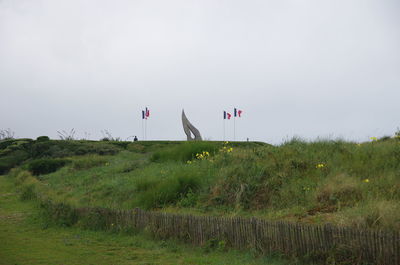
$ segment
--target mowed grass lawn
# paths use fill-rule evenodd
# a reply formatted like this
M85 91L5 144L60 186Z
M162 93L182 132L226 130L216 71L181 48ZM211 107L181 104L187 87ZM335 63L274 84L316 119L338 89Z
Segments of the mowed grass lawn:
M31 265L42 264L56 265L81 264L89 265L134 264L219 264L270 264L278 265L290 263L277 258L256 258L251 254L231 250L227 251L207 251L203 248L198 248L187 246L171 241L159 241L153 240L143 235L127 235L103 232L82 230L77 228L45 227L38 214L34 202L25 202L21 201L13 183L4 176L0 176L0 265L20 265L27 264Z

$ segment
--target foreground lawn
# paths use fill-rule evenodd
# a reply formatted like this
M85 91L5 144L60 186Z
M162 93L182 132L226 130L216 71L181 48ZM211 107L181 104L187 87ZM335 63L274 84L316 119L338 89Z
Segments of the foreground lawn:
M19 196L12 182L2 175L0 177L0 265L43 264L61 264L65 265L90 264L96 265L101 264L107 265L116 264L185 264L263 264L280 265L289 263L279 259L265 258L254 258L251 254L234 251L219 251L215 250L207 251L203 248L193 248L171 241L154 241L143 235L124 235L101 232L88 231L75 228L47 227L37 214L37 209L33 202L23 202L19 200Z

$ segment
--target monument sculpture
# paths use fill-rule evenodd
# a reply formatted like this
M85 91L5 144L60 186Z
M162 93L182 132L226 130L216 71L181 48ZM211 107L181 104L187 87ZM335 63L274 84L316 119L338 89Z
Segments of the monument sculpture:
M202 139L199 130L194 126L190 123L185 114L184 110L182 110L182 119L183 127L184 131L187 136L187 140L190 141L197 140L201 141ZM193 133L194 137L193 139L192 135Z

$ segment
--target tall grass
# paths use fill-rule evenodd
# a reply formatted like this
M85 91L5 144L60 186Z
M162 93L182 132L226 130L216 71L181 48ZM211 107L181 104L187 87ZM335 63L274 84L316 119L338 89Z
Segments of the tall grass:
M181 211L245 213L273 218L299 220L306 222L323 222L327 221L340 224L344 223L358 226L396 228L397 217L395 208L390 205L400 204L400 141L395 139L358 144L344 141L323 141L307 142L295 139L279 146L226 144L210 142L176 143L172 144L152 143L158 147L154 153L131 151L127 150L111 157L95 156L77 156L70 158L72 162L54 173L40 176L40 185L45 184L43 190L47 190L56 200L65 201L81 206L99 206L115 208L124 208L141 207L147 209L165 207ZM200 159L196 158L196 154L208 151L211 155ZM384 205L383 210L377 214L377 205ZM146 143L148 150L152 148L150 144ZM358 218L354 218L353 213L357 213ZM20 178L23 182L23 173Z
M184 162L191 160L195 157L197 153L202 153L203 151L207 151L210 153L214 153L219 149L220 144L211 142L199 141L192 141L190 142L185 142L182 144L162 149L153 153L150 160L154 162L177 161Z

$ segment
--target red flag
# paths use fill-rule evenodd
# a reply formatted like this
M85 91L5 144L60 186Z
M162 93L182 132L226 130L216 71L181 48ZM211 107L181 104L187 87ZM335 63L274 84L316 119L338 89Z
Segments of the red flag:
M148 108L146 106L146 117L147 119L150 115L150 112Z
M227 112L226 115L227 113L227 119L229 120L231 118L231 114Z
M238 116L241 117L242 111L243 110L238 110Z

